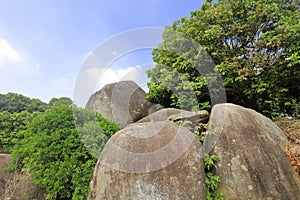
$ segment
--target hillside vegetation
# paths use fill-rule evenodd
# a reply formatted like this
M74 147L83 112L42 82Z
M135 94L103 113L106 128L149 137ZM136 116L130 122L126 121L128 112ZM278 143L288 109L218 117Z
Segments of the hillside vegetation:
M299 2L294 0L221 0L217 1L207 0L199 10L192 11L189 17L183 17L165 28L162 38L162 42L152 53L156 66L148 71L147 74L150 80L148 98L153 102L166 107L184 108L189 110L210 109L213 103L224 100L221 96L224 83L227 102L236 104L253 109L271 118L284 114L295 116L300 113L300 87L299 83L300 77L300 21Z
M54 98L47 104L38 100L32 100L22 95L9 93L1 96L8 97L10 103L4 104L4 108L8 109L0 112L0 151L12 154L12 163L10 167L10 171L27 172L31 173L34 183L42 188L46 191L48 199L85 199L88 193L88 188L97 159L105 143L110 136L119 129L117 125L103 118L94 112L73 106L71 99L63 97L59 99ZM34 111L31 109L35 107L35 102L41 102L43 109ZM21 101L24 99L28 100L26 104ZM21 109L14 109L15 107Z

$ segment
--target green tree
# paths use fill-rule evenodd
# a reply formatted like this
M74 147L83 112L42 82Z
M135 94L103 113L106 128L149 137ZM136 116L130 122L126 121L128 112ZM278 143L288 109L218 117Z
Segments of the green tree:
M52 98L49 102L48 104L50 108L51 108L55 106L60 106L62 105L71 106L73 105L73 101L70 98L66 97L63 97L59 98Z
M153 50L153 60L158 64L146 73L150 78L148 98L152 101L166 107L184 107L191 108L195 107L195 100L200 104L199 108L208 108L212 92L206 88L215 78L208 75L215 69L221 76L225 87L228 102L239 104L256 110L270 117L283 113L293 115L299 113L300 97L299 93L300 87L298 83L300 79L300 22L299 8L294 0L221 0L214 2L208 0L202 5L200 10L192 11L189 18L185 17L175 22L164 31L162 44ZM201 70L214 66L213 60L215 64L212 71L201 77ZM187 90L192 91L192 95L197 97L191 101L190 95L186 95ZM205 51L211 56L212 60L208 61ZM199 45L194 45L188 40L191 40ZM183 34L184 36L174 34L174 32Z
M37 115L37 113L33 114L26 111L23 111L19 113L10 113L6 111L2 111L4 112L0 112L0 151L9 152L14 145L19 140L23 138L23 131L27 129L27 126L35 115Z
M2 111L6 111L10 113L20 112L25 111L27 111L31 113L36 112L41 112L45 111L48 107L48 105L44 102L38 99L31 99L27 97L20 94L12 93L8 93L4 95L1 94L0 97L0 112Z
M116 132L120 129L117 124L109 120L104 118L99 114L95 112L86 109L82 109L75 107L73 109L75 120L76 125L78 132L78 134L81 139L81 140L87 149L93 157L98 158L99 158L101 151L109 138Z
M80 116L81 124L76 128L73 109L72 107L62 104L44 112L35 117L29 125L27 129L24 133L24 138L17 143L12 150L13 162L12 168L18 170L27 170L33 173L33 178L35 183L45 189L47 192L48 199L57 200L78 200L85 199L88 193L88 189L94 167L97 160L91 153L95 153L97 149L99 152L103 146L102 142L96 140L101 139L100 135L104 132L106 136L111 135L111 132L119 129L115 124L115 130L101 126L101 121L94 112L76 108L77 113L83 112ZM79 136L77 130L83 129L87 131L81 131ZM95 131L88 132L95 127ZM96 121L99 127L94 126ZM92 148L93 152L87 151ZM98 132L100 130L103 132ZM87 149L84 145L88 147Z

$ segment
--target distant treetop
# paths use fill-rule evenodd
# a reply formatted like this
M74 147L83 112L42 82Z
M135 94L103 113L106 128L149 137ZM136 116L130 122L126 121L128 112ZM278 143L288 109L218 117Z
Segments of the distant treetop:
M32 99L28 97L24 96L20 94L14 93L9 93L5 94L0 94L0 112L5 111L12 113L26 111L30 113L37 112L41 112L45 111L48 107L47 103L35 98Z

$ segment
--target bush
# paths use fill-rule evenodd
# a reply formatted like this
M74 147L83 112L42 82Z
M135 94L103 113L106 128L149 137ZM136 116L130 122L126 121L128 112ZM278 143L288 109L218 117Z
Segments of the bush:
M81 130L81 137L77 134L76 123L74 119L73 111L72 107L65 105L60 105L44 112L34 118L24 133L24 139L19 141L12 150L13 162L13 168L19 170L25 170L33 173L33 179L35 183L45 189L47 193L47 197L52 200L60 199L61 200L78 200L85 199L88 194L89 183L91 179L94 167L97 160L92 154L99 155L100 151L103 146L102 142L97 141L103 132L107 138L119 129L116 125L96 115L93 111L87 111L76 107L74 111L77 120L81 120L82 124L79 123L78 130ZM95 121L98 125L95 131L89 132L91 127L96 127ZM93 150L93 152L88 151L84 144L89 148ZM100 128L103 131L99 133ZM101 126L99 129L99 122ZM88 136L83 134L90 134Z
M11 149L14 145L19 140L23 138L23 131L27 129L27 126L30 122L34 116L38 115L38 113L33 113L33 114L26 111L23 111L19 113L10 113L6 111L2 111L1 113L0 111L0 151L5 152L10 152Z

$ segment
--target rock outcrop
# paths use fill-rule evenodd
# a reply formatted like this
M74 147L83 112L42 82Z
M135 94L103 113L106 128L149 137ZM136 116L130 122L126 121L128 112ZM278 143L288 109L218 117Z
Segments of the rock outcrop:
M46 199L46 194L44 190L43 190L39 187L35 185L31 178L31 175L27 172L8 172L4 170L9 166L9 163L11 159L11 158L10 154L0 154L0 200L12 200L31 199L35 199L42 200Z
M188 129L178 126L171 122L164 122L137 123L128 126L114 134L110 139L104 148L95 168L93 179L91 183L91 191L89 196L89 200L100 200L104 199L111 200L117 199L128 200L138 199L153 200L171 200L194 199L201 200L206 198L205 185L205 179L203 161L199 156L201 145L197 138Z
M94 110L96 111L104 117L116 123L122 128L126 126L131 123L135 122L144 117L148 115L151 111L152 105L146 98L146 94L135 82L131 81L122 81L115 83L106 85L102 89L95 93L91 95L86 106L87 109Z
M300 199L300 185L299 180L292 168L283 150L283 146L288 143L285 136L281 131L271 120L252 110L243 108L243 107L231 104L221 104L213 107L210 119L209 132L204 143L204 151L208 151L212 146L213 149L211 153L219 156L220 160L217 166L216 173L221 179L221 183L218 189L224 196L228 200L256 200L277 199L286 200L291 199L295 200Z

